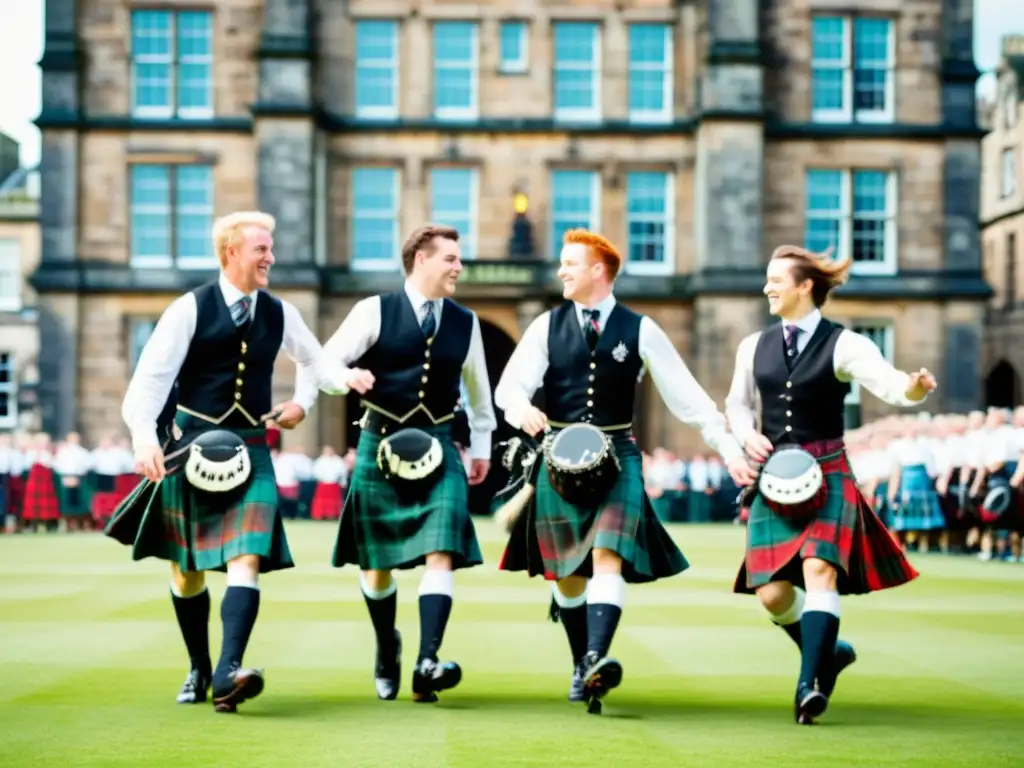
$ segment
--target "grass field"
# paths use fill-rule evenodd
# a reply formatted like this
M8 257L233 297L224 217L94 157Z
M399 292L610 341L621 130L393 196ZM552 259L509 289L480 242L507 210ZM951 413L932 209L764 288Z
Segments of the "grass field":
M933 555L915 559L923 577L903 588L844 601L842 634L856 645L860 659L843 675L823 724L809 729L794 726L790 709L799 653L782 632L770 626L753 598L730 594L744 535L740 527L677 527L673 531L694 566L684 575L664 582L631 588L613 652L625 664L624 684L606 700L604 716L595 717L565 700L570 671L563 629L545 620L549 594L544 583L495 570L503 540L488 520L477 524L488 564L457 577L455 607L442 655L462 663L464 682L434 707L409 701L409 675L419 637L415 600L418 572L399 576L399 622L406 639L406 675L398 702L377 702L372 683L373 636L352 568L338 572L327 565L334 530L329 524L291 523L288 530L298 568L263 579L261 614L245 661L266 668L267 690L233 717L173 703L188 666L168 599L166 566L156 561L130 563L127 550L99 535L0 537L0 766L314 766L350 767L631 766L909 766L1022 765L1024 756L1024 566ZM215 659L219 648L219 613L215 607L210 631ZM216 607L224 588L222 575L209 578Z

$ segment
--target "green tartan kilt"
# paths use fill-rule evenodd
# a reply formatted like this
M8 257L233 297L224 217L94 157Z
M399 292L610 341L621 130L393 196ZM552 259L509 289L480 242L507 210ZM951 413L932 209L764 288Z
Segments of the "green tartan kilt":
M650 582L678 574L689 568L689 563L657 516L645 490L642 468L642 456L632 437L615 435L612 440L621 468L618 480L602 505L587 510L574 505L561 497L550 484L545 463L538 469L535 496L516 522L499 566L502 571L527 571L530 576L542 575L546 580L557 580L572 575L590 577L593 573L592 550L596 548L611 550L622 558L622 577L629 583ZM498 507L504 497L495 501Z
M355 564L362 570L410 569L424 564L429 553L448 553L451 557L454 570L483 564L483 557L468 509L468 480L460 453L451 436L451 424L446 423L421 428L438 439L442 445L444 466L443 474L424 501L403 505L394 489L377 467L377 450L383 436L364 430L360 434L354 466L339 524L332 559L333 567Z
M824 506L808 521L795 521L781 517L765 504L758 494L751 503L747 531L746 555L734 585L734 592L752 594L759 587L774 581L785 581L804 587L802 560L810 558L822 559L837 569L839 594L862 594L898 586L920 575L910 564L897 543L860 492L844 450L818 459L821 465L827 490Z
M92 483L88 476L80 476L78 485L74 487L68 487L64 485L62 476L54 472L54 483L58 498L60 512L62 517L78 517L89 516L91 512Z
M217 496L197 493L188 484L180 470L155 484L143 479L115 510L105 530L105 534L131 548L133 561L153 557L176 563L182 571L225 571L230 560L247 555L259 555L261 573L291 568L294 564L278 509L278 495L272 460L263 430L233 430L247 442L251 463L251 475L243 491L231 496L227 508L216 501Z

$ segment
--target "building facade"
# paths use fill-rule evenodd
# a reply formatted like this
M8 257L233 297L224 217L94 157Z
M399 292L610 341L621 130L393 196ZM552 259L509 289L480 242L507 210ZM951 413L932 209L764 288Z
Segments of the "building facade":
M1020 266L1024 243L1024 109L1024 35L1004 36L1002 43L1002 58L997 74L996 99L991 112L991 130L983 140L983 167L981 200L982 238L986 279L995 291L990 303L984 353L985 395L987 404L1002 407L1012 407L1021 403L1024 396L1021 380L1024 369L1024 270Z
M455 225L464 233L468 264L458 296L482 318L493 386L525 324L560 299L554 265L562 232L577 225L602 230L629 255L616 295L661 323L713 398L724 400L739 340L767 322L762 278L768 253L780 243L799 243L855 259L855 275L828 308L831 315L871 335L898 366L932 368L943 383L929 407L951 411L975 407L981 398L981 340L988 289L982 278L977 199L981 159L974 100L972 0L832 2L733 0L577 0L473 3L436 0L226 0L215 8L185 0L150 7L113 0L47 0L42 113L43 249L34 281L42 304L59 322L60 339L45 339L43 354L55 374L40 387L54 430L77 426L87 435L112 426L140 345L171 298L212 274L209 223L229 210L261 208L278 217L273 284L326 340L360 296L400 286L399 247L406 233L427 219ZM320 441L342 446L358 413L353 399L322 397L312 417L289 437L313 449ZM643 445L698 450L698 434L672 421L648 381L636 427ZM852 419L880 416L885 406L853 392ZM512 250L513 199L528 201ZM281 360L280 395L291 387L291 364Z
M42 414L37 395L39 376L39 323L38 300L28 281L40 264L39 191L38 171L33 169L16 169L0 180L0 432L37 431L42 427ZM18 155L16 145L14 155Z

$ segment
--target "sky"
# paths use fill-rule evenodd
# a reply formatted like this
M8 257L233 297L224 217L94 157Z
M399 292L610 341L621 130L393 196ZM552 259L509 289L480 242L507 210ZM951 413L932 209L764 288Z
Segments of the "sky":
M37 65L43 50L43 0L0 0L4 17L0 30L0 130L21 142L22 165L33 165L39 160L39 132L32 123L40 109L40 75ZM975 14L975 53L977 66L984 72L990 72L998 62L1001 35L1008 33L1024 33L1024 14L1020 10L1022 0L974 0ZM993 88L990 74L979 83L979 92L989 95Z

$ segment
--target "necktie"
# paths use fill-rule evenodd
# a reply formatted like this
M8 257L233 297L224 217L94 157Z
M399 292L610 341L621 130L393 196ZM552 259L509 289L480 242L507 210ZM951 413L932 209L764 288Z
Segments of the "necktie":
M600 333L599 319L600 315L600 311L595 309L592 310L588 309L582 312L584 320L584 335L589 347L593 351L597 344Z
M244 296L231 306L231 316L236 327L240 327L249 320L250 297Z
M791 364L798 355L798 345L797 341L799 336L800 328L795 325L786 325L785 330L786 336L785 341L787 362Z
M431 300L424 303L425 316L420 325L424 334L428 339L434 335L436 328L436 320L434 312L434 304Z

